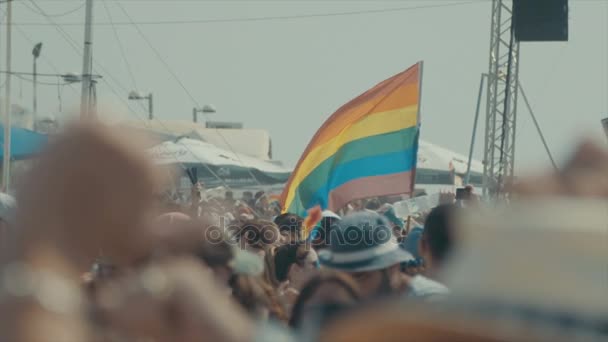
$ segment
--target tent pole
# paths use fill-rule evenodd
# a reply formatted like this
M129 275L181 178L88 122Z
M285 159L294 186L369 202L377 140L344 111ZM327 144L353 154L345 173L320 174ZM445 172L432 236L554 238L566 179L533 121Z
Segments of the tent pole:
M480 84L474 120L470 146L468 159L467 164L467 169L464 184L468 185L470 181L470 177L472 158L474 147L476 135L478 120L479 116L481 99L483 91L484 79L488 74L482 74L480 81Z

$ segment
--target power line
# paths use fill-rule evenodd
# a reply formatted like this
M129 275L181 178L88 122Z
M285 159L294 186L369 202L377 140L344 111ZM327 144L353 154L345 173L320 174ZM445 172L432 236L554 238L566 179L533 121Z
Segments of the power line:
M77 48L77 44L69 34L64 30L49 16L45 15L44 10L37 5L33 0L29 0L41 13L49 23L53 26L62 37L74 50L78 55L82 56L82 52ZM164 60L158 51L154 48L146 37L136 24L133 23L140 34L165 65L196 105L199 106L196 100L179 79L172 71L169 66ZM107 85L111 92L115 94L120 100L128 108L130 113L134 114L147 125L147 121L143 120L131 107L127 101L122 96L121 97L105 78L101 80ZM187 146L185 146L205 168L227 188L230 188L226 181L217 175L204 161L199 159ZM95 65L100 69L120 88L126 93L127 91L103 66L94 60ZM228 142L222 134L218 132L225 141L227 145L232 151L242 164L243 164L239 157L234 151ZM175 133L170 131L159 119L158 122L168 133L175 135ZM247 169L254 181L258 182L258 184L261 184L248 167ZM128 18L132 21L132 19L121 5L118 4ZM181 165L184 170L186 166ZM140 104L143 108L143 104Z
M65 12L53 14L49 14L38 9L34 9L28 6L24 1L20 1L21 5L22 4L32 12L39 14L46 17L61 17L74 13L79 10L83 8L86 2L82 2L82 4L75 8L67 11Z
M153 3L160 4L168 4L183 3L187 4L194 3L249 3L254 2L259 3L270 2L268 3L279 2L283 4L296 3L307 3L311 2L324 3L373 3L386 2L390 3L425 2L454 2L458 0L376 0L112 0L113 2L120 3L125 3L138 4L136 3L147 4ZM78 2L82 0L45 0L45 2L61 2L65 3ZM604 1L606 0L576 0L576 2L583 2ZM479 0L482 1L490 2L493 0ZM8 1L6 0L0 0L0 3Z
M257 17L231 18L208 19L178 20L126 22L99 22L92 24L96 26L119 26L142 25L170 25L193 24L204 24L223 23L246 22L277 21L284 21L296 19L324 18L329 17L351 16L409 11L412 10L436 8L442 8L484 3L490 3L486 0L472 0L472 1L414 6L394 8L341 12L308 14L296 15L271 16ZM32 22L23 22L21 23L14 23L15 25L26 26L52 26L48 24ZM81 23L67 22L57 24L63 26L81 26L85 24ZM115 3L120 6L120 1Z
M43 54L42 55L42 60L58 74L61 72L59 70L49 57ZM34 45L35 43L23 29L18 26L15 26L16 30L31 44ZM68 84L71 86L69 87L73 92L77 93L72 84ZM0 12L4 15L6 15L6 12L4 10L0 10Z
M52 24L59 33L64 39L75 51L79 50L77 46L69 36L65 30L58 25L57 24L50 16L46 15L44 10L33 0L29 0L32 5L37 8L40 13L44 16L47 21ZM20 3L27 7L24 1L20 2Z
M34 76L32 75L35 75L31 72L15 72L13 71L9 72L2 70L0 70L0 74L22 75ZM63 77L68 76L65 74L61 74L41 73L36 73L37 76L42 77ZM92 75L95 77L99 78L102 76L98 75Z
M137 23L132 22L135 28L139 34L149 47L154 53L159 61L163 64L165 68L171 75L178 84L191 100L194 103L198 106L197 100L194 97L191 92L187 89L183 83L177 75L172 69L168 63L162 56L159 51L155 48L147 37L139 27ZM118 3L118 7L120 7L129 20L133 20L132 19L126 10Z
M34 80L29 78L27 78L20 74L14 74L12 75L24 81L26 81L32 83L34 82ZM57 86L58 84L54 82L50 82L38 81L37 79L36 83L39 85L42 85ZM61 83L58 85L66 85L70 83L65 83L61 84Z
M72 37L55 22L51 17L44 15L44 10L39 7L33 0L28 0L42 12L46 19L50 23L54 26L57 31L62 37L72 48L78 56L82 57L83 53L77 46L77 44ZM105 74L111 79L121 88L120 84L101 64L94 60L94 64ZM111 91L119 98L122 100L124 100L111 86L107 80L102 79L104 83L106 83ZM127 108L132 112L132 107L125 102L127 104Z
M49 16L45 16L45 19L54 26L57 31L68 44L74 50L78 56L82 57L83 53L79 48L78 50L77 44L71 36L67 32L57 25L55 21ZM129 103L121 95L117 93L113 86L105 79L101 79L107 86L110 91L125 105L129 112L137 115ZM119 82L99 63L93 59L94 64L106 74L118 87L122 89L126 92ZM32 0L30 0L34 6L38 8L43 14L45 12ZM146 108L143 108L143 104L140 104L143 111Z
M136 81L130 64L126 56L123 45L118 34L116 27L112 24L113 20L109 9L107 5L106 0L103 0L102 2L108 17L108 19L112 25L112 29L120 50L122 58L124 62L131 80L135 91L138 89Z
M159 51L155 48L147 37L137 24L134 22L133 25L142 38L171 75L184 91L197 108L201 106L196 99L192 94L186 87L177 75L172 69L168 63L162 56ZM245 167L252 178L256 182L261 186L261 183L255 176L248 167L245 166L236 152L235 152L230 144L220 131L217 128L216 131L224 141L231 151L237 158L243 167ZM123 12L128 19L133 22L133 19L119 2L117 5ZM206 163L201 163L206 166L209 171L213 173L213 171L204 164Z
M53 25L62 36L72 47L79 56L83 54L76 46L77 44L69 34L55 23L53 19L45 15L46 20L55 25ZM129 110L129 112L136 115L138 119L142 120L136 112L132 108L128 102L120 95L116 91L104 77L102 80L108 87L113 94L117 96ZM127 91L101 64L94 60L93 63L119 87L127 94ZM202 165L214 176L227 188L230 188L224 179L220 177L207 165L203 161L199 159ZM29 1L43 13L45 12L32 0ZM176 134L170 131L166 126L159 121L166 131L174 135ZM186 148L195 156L193 152ZM143 104L140 103L143 110ZM144 120L144 124L148 123ZM184 169L186 168L180 164ZM125 14L129 15L125 11ZM176 158L177 161L180 161Z

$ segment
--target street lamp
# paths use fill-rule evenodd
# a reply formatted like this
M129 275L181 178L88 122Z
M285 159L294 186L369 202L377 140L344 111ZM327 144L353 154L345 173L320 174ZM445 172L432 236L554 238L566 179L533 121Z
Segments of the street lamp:
M202 108L198 108L194 107L193 110L193 122L196 123L198 122L198 113L202 113L207 114L216 113L216 110L214 106L212 105L206 104L208 105L204 105Z
M37 106L37 59L39 58L41 51L42 45L41 41L34 46L32 51L33 59L33 111L34 129L36 129L37 117L38 117Z
M147 95L143 95L140 93L136 91L131 91L129 94L128 99L131 100L143 100L147 99L148 101L148 116L149 120L153 120L153 95L154 94L150 93Z
M78 74L71 72L69 73L68 73L61 75L61 77L64 81L64 82L69 84L81 82L81 78Z

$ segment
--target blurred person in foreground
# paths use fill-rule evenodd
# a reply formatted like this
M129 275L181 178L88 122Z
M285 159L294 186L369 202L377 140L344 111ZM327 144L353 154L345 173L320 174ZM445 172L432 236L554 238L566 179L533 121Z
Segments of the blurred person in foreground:
M551 170L542 175L520 179L512 190L510 204L497 208L480 208L479 212L469 210L458 218L458 242L448 264L442 271L442 278L450 285L451 295L444 301L434 303L382 304L343 318L322 332L321 341L367 341L381 335L385 341L473 341L486 342L509 341L606 341L608 337L608 302L606 298L606 199L608 195L608 152L592 144L583 142L577 149L572 159L557 171Z
M356 282L344 272L324 271L310 279L302 289L294 305L289 322L290 327L298 329L304 334L314 332L314 333L324 325L328 323L339 314L349 309L358 303L361 298L360 292Z
M400 264L413 259L410 253L400 248L392 232L390 224L384 217L377 213L364 211L351 214L344 217L331 232L331 241L329 248L319 251L318 255L321 265L326 268L345 272L351 275L358 284L363 298L372 298L403 293L407 290L409 279L400 269Z
M14 342L59 341L63 342L152 340L160 342L213 340L222 341L250 341L264 328L256 327L216 282L212 271L194 258L177 256L136 268L138 261L147 256L153 244L145 230L153 204L157 178L141 150L127 143L118 131L83 122L54 139L36 161L17 191L17 234L1 264L4 289L2 305L0 309L0 328L3 340ZM134 270L115 279L100 293L101 313L103 328L89 315L90 305L80 285L80 275L100 256L116 267Z
M2 261L3 281L12 283L0 309L0 329L4 341L48 341L77 342L91 340L91 327L85 315L87 307L86 299L80 285L80 276L102 253L116 265L129 266L146 252L148 240L141 233L146 221L146 209L152 205L155 177L144 157L117 132L88 124L79 124L53 140L34 162L31 169L24 175L22 184L17 184L17 200L20 205L17 209L15 235Z
M227 286L233 274L241 274L257 276L263 273L263 260L259 256L241 249L229 241L228 237L219 227L211 226L205 221L191 218L183 213L166 213L157 217L147 230L148 234L154 242L152 246L148 260L142 260L150 263L162 258L181 256L193 256L201 261L214 272L218 285Z
M192 219L181 213L166 213L157 218L150 232L156 242L153 258L148 263L158 262L171 257L182 256L194 256L203 263L200 267L212 269L216 284L223 289L247 312L252 319L262 322L271 319L286 321L287 316L274 289L262 280L264 269L264 262L261 256L242 249L230 241L221 229L215 226L206 226L204 221Z
M15 199L11 196L4 193L0 193L0 255L9 247L11 239L14 233L15 225L15 217L17 208Z

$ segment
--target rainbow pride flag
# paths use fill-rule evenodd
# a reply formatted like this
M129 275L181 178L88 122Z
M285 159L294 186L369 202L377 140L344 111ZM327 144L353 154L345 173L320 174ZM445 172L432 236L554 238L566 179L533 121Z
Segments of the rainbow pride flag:
M318 205L323 209L337 211L353 200L377 196L411 193L414 184L418 145L419 127L419 107L421 91L422 61L408 69L382 82L341 107L322 125L308 145L291 175L282 195L282 207L284 212L290 212L305 216L308 209Z

